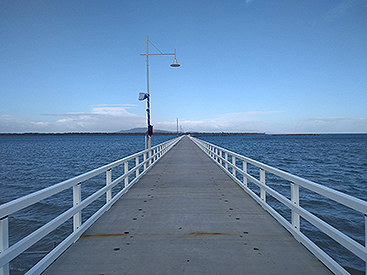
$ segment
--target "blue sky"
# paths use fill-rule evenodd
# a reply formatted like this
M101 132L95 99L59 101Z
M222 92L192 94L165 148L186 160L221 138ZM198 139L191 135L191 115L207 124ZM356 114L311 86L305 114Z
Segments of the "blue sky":
M138 93L146 91L146 70L145 57L139 55L146 51L146 35L163 52L172 52L176 48L180 68L171 68L172 56L150 56L150 87L152 114L152 123L155 128L175 131L177 117L184 131L217 131L283 133L367 133L367 0L268 1L264 0L158 1L34 1L1 0L0 5L0 132L44 132L97 131L110 132L146 126L145 101L138 101ZM150 45L150 53L158 52Z

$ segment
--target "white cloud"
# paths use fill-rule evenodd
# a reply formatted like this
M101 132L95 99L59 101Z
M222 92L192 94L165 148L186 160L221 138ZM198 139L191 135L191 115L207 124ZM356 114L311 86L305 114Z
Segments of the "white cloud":
M56 121L55 126L58 129L64 129L61 131L105 131L107 132L138 127L142 127L144 125L145 119L144 117L131 113L126 110L127 107L94 106L91 113L74 113L68 114L66 118L63 118Z
M223 114L217 117L211 119L199 120L195 120L179 119L179 123L180 127L182 126L184 131L202 131L211 132L209 131L220 132L224 131L227 132L267 132L269 127L271 127L271 122L269 118L265 119L268 115L282 113L281 111L271 111L269 112L255 112L235 113L231 113ZM169 130L173 131L177 128L176 121L164 122L157 122L155 126L156 128Z
M310 132L327 133L346 133L350 132L359 133L367 133L367 118L359 118L337 117L312 117L301 121L303 128Z
M0 116L0 132L66 132L70 131L81 132L92 131L111 132L138 127L146 127L146 117L134 114L126 110L129 107L123 106L111 106L103 104L92 105L92 111L89 113L84 112L63 114L45 114L48 116L62 117L54 122L33 121L8 115L4 115ZM263 132L269 131L267 129L272 127L270 120L263 119L273 114L280 113L279 111L272 111L270 112L257 112L235 113L223 114L214 118L201 120L196 120L180 119L179 124L186 131L213 131L217 132L226 131L238 132L243 131L254 132L258 131ZM174 131L176 130L176 120L171 121L154 121L154 125L155 129L160 129Z
M0 132L14 132L35 131L44 131L48 128L49 124L50 123L44 122L37 122L23 118L21 118L5 114L0 114Z
M70 131L85 132L112 132L137 127L143 127L145 124L145 117L128 112L126 109L133 105L125 106L121 106L95 105L90 113L81 112L79 113L57 114L45 114L48 116L63 117L53 122L34 121L9 115L0 115L0 132L66 132Z
M237 113L225 114L212 119L194 121L182 119L179 120L179 125L182 126L184 131L212 131L219 132L223 131L228 132L254 132L277 133L367 133L367 118L328 117L316 117L284 122L280 117L275 115L283 112L278 111L271 112L257 112ZM172 121L170 122L164 122L156 123L156 127L173 131L176 129L176 121Z
M223 114L213 118L200 120L192 120L183 118L179 118L179 124L184 131L229 132L255 132L280 133L367 133L367 118L327 117L314 117L289 121L282 121L282 111L269 111L265 112L260 111L256 112L232 113ZM0 114L0 132L110 132L146 126L146 117L134 114L126 109L133 106L127 105L115 105L99 104L91 106L91 112L86 112L62 114L48 114L48 116L62 117L52 122L34 121L5 114ZM154 128L157 129L167 130L175 132L177 126L176 119L165 121L154 121Z

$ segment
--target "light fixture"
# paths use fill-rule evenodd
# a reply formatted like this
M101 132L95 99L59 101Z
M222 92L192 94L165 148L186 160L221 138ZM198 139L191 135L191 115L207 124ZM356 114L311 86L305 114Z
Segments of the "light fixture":
M180 64L178 63L176 58L174 58L174 60L172 64L169 66L174 67L180 67Z

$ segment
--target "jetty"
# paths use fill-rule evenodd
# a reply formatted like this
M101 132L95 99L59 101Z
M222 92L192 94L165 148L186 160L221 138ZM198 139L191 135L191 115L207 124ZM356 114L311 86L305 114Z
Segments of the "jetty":
M307 238L300 230L300 216L306 219L362 258L366 258L366 248L301 208L299 204L299 186L311 189L363 213L367 208L365 202L257 162L216 146L190 137L184 136L157 146L64 182L44 190L1 206L0 213L3 217L0 226L3 241L1 249L0 262L3 274L8 274L10 260L18 255L71 217L74 222L74 231L70 235L33 268L27 274L213 274L348 274L348 272ZM8 248L7 241L7 215L68 188L73 188L73 207L18 243ZM93 195L82 201L80 197L80 190L82 181L106 172L106 185ZM290 181L292 199L285 198L266 185L264 172L273 174ZM276 213L265 201L269 193L291 209L292 217L290 222ZM106 203L96 213L83 223L81 217L82 209L102 195L106 195ZM111 169L123 164L124 175L111 180ZM246 171L249 164L260 168L259 180ZM250 190L247 185L248 180L260 186L259 194ZM111 189L121 183L125 187L113 197Z
M45 274L258 274L329 274L328 270L310 253L299 243L273 218L247 194L187 137L182 140L170 151L134 186L46 271Z

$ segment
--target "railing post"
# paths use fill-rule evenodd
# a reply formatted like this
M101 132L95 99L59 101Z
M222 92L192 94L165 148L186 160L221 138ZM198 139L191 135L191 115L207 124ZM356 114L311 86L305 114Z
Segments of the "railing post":
M112 169L110 169L106 171L106 186L110 185L112 180ZM106 204L107 204L111 201L112 197L112 191L111 189L106 192Z
M145 149L149 148L148 147L147 139L147 135L145 135Z
M222 150L219 149L219 157L220 155L219 161L222 167L223 162L222 159Z
M147 163L146 162L147 158L147 154L146 151L143 155L144 168L144 172L147 168Z
M236 168L235 170L236 166L236 158L233 154L232 157L232 173L235 178L236 176Z
M260 181L264 186L265 184L265 170L261 168L260 169ZM260 195L261 199L265 204L266 202L266 193L264 189L262 188L260 188Z
M243 170L247 175L247 162L245 161L243 161ZM248 187L247 182L247 177L245 176L243 176L243 183L245 187Z
M139 156L137 156L135 160L136 174L136 179L139 175L139 169L137 168L139 164Z
M9 245L9 231L8 222L8 218L7 216L0 219L0 254L7 249L8 249ZM9 262L2 267L0 267L0 275L9 275Z
M229 153L225 152L225 168L227 172L228 170L228 154Z
M292 182L291 183L291 199L292 203L298 206L299 206L299 185ZM300 231L300 218L299 214L292 210L292 224L295 229L299 231Z
M81 201L81 183L78 184L73 186L73 206L75 207L79 205ZM81 211L80 211L74 215L73 218L73 224L74 232L76 231L80 228L81 224Z
M125 188L128 184L128 176L126 176L128 172L128 161L124 162L124 173L125 177L124 182L124 186Z

